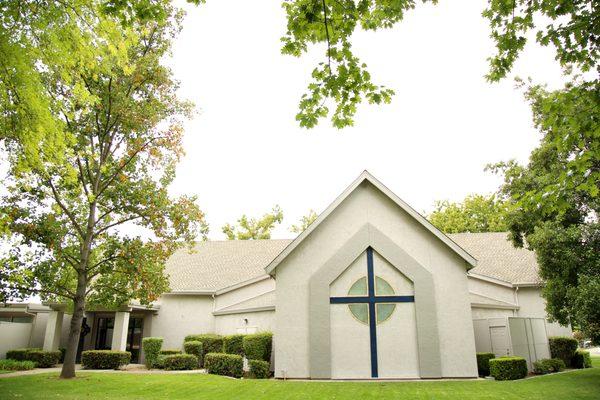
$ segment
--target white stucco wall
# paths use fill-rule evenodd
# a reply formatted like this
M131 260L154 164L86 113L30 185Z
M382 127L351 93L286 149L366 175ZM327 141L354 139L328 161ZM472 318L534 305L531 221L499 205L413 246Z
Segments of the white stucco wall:
M151 336L164 337L163 348L177 349L182 348L183 340L185 336L190 334L211 333L215 333L215 320L212 314L213 308L213 300L211 296L186 295L173 295L167 294L162 296L157 304L161 306L158 313L152 317L151 332Z
M468 282L469 291L474 293L479 294L512 304L516 304L516 298L514 288L505 286L490 282L486 281L470 276Z
M228 291L226 293L220 294L215 297L215 309L220 309L257 296L275 289L275 280L269 277L267 278L248 285L246 285L234 290Z
M281 376L283 369L288 377L302 378L309 376L308 286L309 278L347 242L349 238L368 222L386 235L433 275L441 352L442 374L447 377L471 377L477 375L472 319L468 293L465 261L457 255L382 193L369 184L363 183L322 222L279 266L276 272L277 287L275 339L275 351L277 363L276 376Z
M472 307L472 316L473 320L478 319L494 318L501 317L509 317L514 316L513 310L505 309L484 308Z
M215 316L215 333L223 335L252 333L266 331L272 331L274 322L275 311L264 311L260 312L242 313L237 314L221 315Z
M547 315L545 309L545 301L541 295L541 288L537 287L520 287L517 293L519 307L518 316L536 318L542 318L546 319ZM561 326L560 324L553 322L546 321L546 329L549 336L572 336L572 329L568 326Z
M32 328L32 323L17 323L0 321L0 359L5 359L7 351L22 348L28 347Z

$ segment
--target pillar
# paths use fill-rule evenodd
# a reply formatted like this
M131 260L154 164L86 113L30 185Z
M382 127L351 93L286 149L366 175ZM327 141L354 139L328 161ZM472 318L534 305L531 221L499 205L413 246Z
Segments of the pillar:
M53 351L58 350L61 338L62 325L63 321L64 313L63 311L51 310L49 313L46 325L43 347L43 350L48 351Z
M129 323L130 312L116 312L115 315L113 335L111 347L112 350L122 351L126 350L128 327Z

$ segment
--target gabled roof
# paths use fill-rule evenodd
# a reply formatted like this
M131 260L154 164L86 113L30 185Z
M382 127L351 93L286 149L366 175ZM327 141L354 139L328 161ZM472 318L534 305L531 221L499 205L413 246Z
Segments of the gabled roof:
M256 278L263 277L268 278L264 270L265 266L290 243L290 240L233 240L231 241L209 241L196 243L192 251L187 248L178 249L169 259L166 264L165 271L169 276L170 281L171 293L212 294L221 289Z
M490 232L486 233L461 233L449 235L451 239L477 258L479 264L468 273L482 275L507 282L515 286L541 285L543 281L539 275L539 269L534 251L524 248L517 248L509 241L507 232Z
M340 194L318 217L312 224L286 247L265 269L268 274L273 274L278 265L336 209L350 194L356 190L358 186L367 181L383 193L418 222L444 243L453 251L467 262L467 264L473 267L477 266L477 260L462 248L434 226L424 217L406 203L384 185L366 170L361 173L357 179Z

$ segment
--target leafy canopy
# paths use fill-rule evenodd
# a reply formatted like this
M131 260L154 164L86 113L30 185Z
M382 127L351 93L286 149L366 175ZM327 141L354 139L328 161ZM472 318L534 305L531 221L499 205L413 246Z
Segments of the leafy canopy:
M228 224L222 227L222 231L226 236L228 240L247 240L270 239L272 230L274 229L277 224L281 224L283 217L283 213L279 206L276 205L271 212L265 214L260 218L249 218L244 214L237 222L237 226L233 226Z
M0 142L6 151L9 165L8 179L3 182L6 192L0 199L0 219L4 223L3 237L10 245L0 265L0 296L5 300L38 294L44 300L69 301L73 309L68 346L62 377L74 377L74 359L84 310L89 307L116 308L134 299L145 305L152 302L169 288L163 265L175 249L207 233L208 228L194 196L169 196L168 188L175 176L175 167L182 155L182 122L191 113L191 104L179 100L176 93L178 85L169 69L160 62L169 54L172 38L179 32L182 14L166 0L118 2L83 0L63 1L14 1L2 2L0 46L5 56L0 58L0 105ZM161 12L146 14L148 3ZM107 12L109 4L126 6Z
M328 104L335 104L331 117L333 126L341 128L353 125L358 105L365 100L373 104L390 103L394 90L374 84L367 67L354 52L352 46L352 36L357 29L372 31L391 28L402 20L407 12L416 7L417 1L411 0L287 0L282 3L287 19L287 32L282 38L282 53L299 57L308 51L310 45L325 44L326 48L323 59L313 70L307 92L302 96L296 118L302 127L312 128L322 119L330 114ZM507 75L525 46L529 31L535 31L535 41L543 46L553 46L557 53L556 58L564 68L571 65L577 66L582 72L597 68L600 53L598 24L598 7L588 0L489 0L483 15L489 21L496 52L489 60L490 68L487 78L496 82ZM436 0L422 0L436 5Z
M579 327L596 342L600 342L600 313L597 306L600 302L600 208L600 91L597 82L579 82L561 90L550 92L540 86L532 86L527 91L527 97L531 105L535 125L544 134L540 146L532 152L528 164L524 166L513 161L497 164L490 167L494 171L502 173L504 177L501 193L511 205L507 221L514 243L519 246L527 245L536 251L541 275L546 284L543 290L549 315L561 323L571 323Z
M293 233L299 234L303 232L305 230L316 220L318 216L316 212L315 211L311 209L308 214L302 217L297 225L292 225L289 230Z
M495 195L486 196L477 194L468 196L461 202L437 201L433 212L427 216L429 221L439 229L446 233L474 232L502 232L507 231L506 216L508 209L507 203L497 199Z

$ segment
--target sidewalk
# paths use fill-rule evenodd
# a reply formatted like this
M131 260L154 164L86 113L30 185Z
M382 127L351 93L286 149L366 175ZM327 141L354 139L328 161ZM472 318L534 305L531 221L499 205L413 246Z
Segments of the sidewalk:
M81 372L108 373L142 374L204 374L207 372L203 369L174 371L157 370L159 369L148 370L143 364L131 364L122 370L102 370L82 369L81 364L76 364L76 371ZM0 374L0 379L21 376L51 373L59 374L61 370L61 365L51 368L37 368L33 370L23 371L17 371L9 373Z

